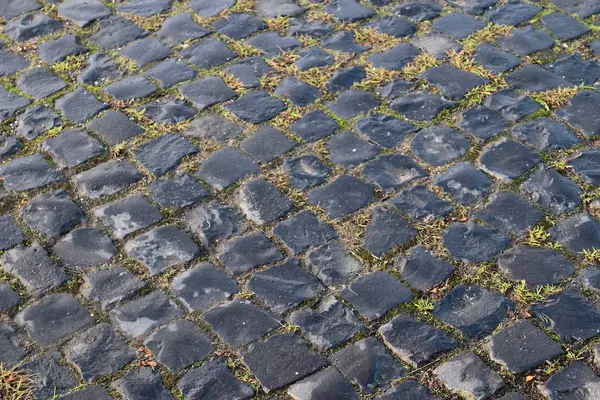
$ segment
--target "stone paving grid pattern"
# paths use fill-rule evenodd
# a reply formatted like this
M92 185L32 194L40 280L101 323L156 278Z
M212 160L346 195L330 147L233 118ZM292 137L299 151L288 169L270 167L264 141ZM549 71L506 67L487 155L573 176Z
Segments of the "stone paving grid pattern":
M600 5L594 0L451 0L405 2L389 0L125 0L5 0L0 3L0 266L0 362L37 373L42 383L35 398L93 399L250 399L369 399L600 398L600 189L599 110L600 58Z

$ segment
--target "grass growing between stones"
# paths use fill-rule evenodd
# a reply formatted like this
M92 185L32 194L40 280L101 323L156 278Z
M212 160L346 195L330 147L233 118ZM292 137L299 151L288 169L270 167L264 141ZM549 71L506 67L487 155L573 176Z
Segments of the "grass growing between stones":
M7 400L34 400L35 398L34 394L37 383L34 376L29 374L26 372L17 370L17 369L8 367L0 363L0 399Z

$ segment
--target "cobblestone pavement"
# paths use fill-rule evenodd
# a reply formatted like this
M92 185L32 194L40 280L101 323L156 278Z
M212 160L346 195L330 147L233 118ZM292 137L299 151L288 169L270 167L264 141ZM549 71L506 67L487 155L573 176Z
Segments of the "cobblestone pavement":
M0 0L0 182L0 266L0 362L34 374L35 398L81 400L132 399L260 399L339 400L523 399L600 400L600 141L600 2L596 0L445 0L424 2L335 0ZM11 382L0 382L0 397L11 400Z

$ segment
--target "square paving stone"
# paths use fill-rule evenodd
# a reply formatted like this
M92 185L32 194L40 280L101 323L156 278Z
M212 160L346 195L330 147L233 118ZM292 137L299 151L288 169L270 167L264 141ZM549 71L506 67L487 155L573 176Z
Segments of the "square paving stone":
M445 34L459 40L464 39L475 32L484 28L485 24L472 16L460 13L452 13L435 20L432 26L433 29L443 34Z
M529 228L539 223L544 216L543 212L529 203L520 196L512 192L498 192L492 195L490 203L485 207L475 212L473 216L484 221L493 227L505 233L520 236L526 233Z
M312 344L322 351L335 347L345 343L366 327L354 316L351 310L333 296L328 296L322 300L314 310L307 307L291 313L288 319L291 324L299 326L303 333Z
M158 90L157 86L152 82L144 77L139 75L132 75L124 78L105 87L104 90L116 100L131 100L140 99L151 95Z
M413 82L404 80L400 78L395 78L387 84L375 89L375 92L379 94L382 97L390 101L402 96L415 87L415 83Z
M173 177L156 180L149 185L149 197L154 201L158 203L163 207L171 207L179 209L196 203L208 197L209 193L202 185L188 174L178 174Z
M443 233L443 243L453 258L478 262L488 261L498 255L508 244L510 240L504 233L494 228L477 224L471 221L464 223L455 223Z
M116 202L93 209L94 216L102 221L115 238L122 239L129 234L145 228L161 220L163 216L155 206L148 202L144 196L140 194L135 194Z
M290 76L282 79L279 85L273 93L277 96L287 98L294 106L304 107L310 105L320 97L321 93L319 89L292 76Z
M457 329L466 337L471 340L478 340L492 333L507 316L509 310L513 308L512 303L504 297L494 292L476 285L463 285L461 284L453 289L440 301L436 305L433 311L433 315L445 323L452 326Z
M503 253L498 260L498 266L505 276L514 281L525 281L528 286L532 287L557 284L563 279L573 274L575 269L572 263L564 256L560 253L552 249L547 248L529 247L518 245Z
M343 119L349 119L365 113L380 105L380 101L377 97L370 93L365 91L355 89L351 89L343 92L338 96L337 100L328 103L329 109Z
M23 13L33 11L42 8L41 4L35 0L7 0L0 5L0 16L7 20L14 18Z
M105 82L123 77L124 71L119 69L119 65L110 57L102 53L97 53L89 56L87 67L81 72L77 78L78 83L93 85L98 85Z
M225 147L209 156L200 166L196 174L200 178L218 190L223 190L236 183L248 175L258 173L259 171L259 166L252 158L232 147Z
M297 121L292 124L290 128L293 132L307 142L315 142L334 133L339 127L336 121L321 110L314 110L305 114Z
M13 216L8 214L0 216L0 250L4 251L16 245L21 243L26 240L26 237L21 229L15 220Z
M393 356L388 352L384 345L379 342L375 337L368 337L346 347L330 356L329 359L342 373L347 378L358 385L363 392L370 393L382 386L386 386L391 382L406 375L406 371L402 364Z
M519 0L509 0L505 5L492 9L485 13L485 17L491 22L495 24L517 26L532 19L539 13L541 9L533 4L523 2Z
M237 117L244 121L256 124L260 124L269 121L288 108L285 103L280 100L270 96L267 92L261 91L252 91L244 95L240 98L230 103L226 106L228 110L232 112Z
M329 151L329 157L332 162L339 164L349 169L357 166L366 161L375 157L379 152L378 147L362 139L352 132L348 131L344 131L335 135L326 143Z
M581 284L584 289L589 290L596 293L600 293L600 269L593 266L581 270L577 276L577 282ZM598 364L597 360L595 364ZM596 355L596 360L598 357Z
M200 310L206 310L214 305L225 301L239 291L235 280L228 275L224 270L209 263L200 263L190 269L179 274L173 279L170 288L171 292L191 311Z
M363 245L365 249L376 257L382 257L399 247L405 245L416 237L417 231L408 221L401 217L394 211L389 210L382 207L378 207L373 210L371 220L367 226L365 234L363 238Z
M172 125L189 120L195 116L197 112L194 108L188 105L185 101L174 99L170 97L165 97L145 104L137 108L138 111L142 111L146 117L159 124Z
M237 209L233 207L227 207L218 202L210 202L212 203L203 204L196 207L187 212L184 219L186 225L202 242L208 248L227 238L241 233L246 230L247 226L243 218Z
M592 251L593 249L600 248L600 223L588 213L580 213L558 222L556 226L551 231L552 239L557 241L573 253L581 253L585 250Z
M123 46L132 41L145 35L146 33L143 29L130 20L117 15L114 15L107 18L102 19L99 24L99 30L94 34L88 38L89 42L99 47L103 50L115 49Z
M405 256L401 256L394 262L394 266L400 272L402 279L410 284L411 286L420 291L426 292L449 278L455 269L451 264L444 260L437 257L427 249L421 246L410 249Z
M378 329L379 333L388 347L404 362L415 368L419 368L435 359L443 353L452 350L456 348L458 344L456 340L440 329L419 321L409 316L400 314Z
M120 51L120 55L126 57L135 62L135 64L138 68L142 68L152 62L162 60L170 56L172 53L170 49L157 39L151 38L143 38L130 43Z
M187 81L195 78L197 74L196 71L189 67L183 62L173 58L170 58L145 71L145 75L158 81L160 88L167 89L181 82Z
M69 0L59 5L57 8L59 15L70 20L79 27L84 27L97 20L110 15L111 13L110 9L101 2L97 0Z
M38 297L49 291L58 287L65 283L69 278L60 266L53 262L44 249L39 243L35 242L29 246L19 245L5 252L0 258L4 270L18 278L20 282L32 296Z
M311 248L322 245L333 239L337 238L337 233L334 228L318 219L316 215L308 210L304 210L299 213L278 224L272 231L294 254L302 253Z
M372 9L364 6L355 0L335 0L326 7L327 12L334 15L338 20L346 22L353 22L365 19L375 15L375 11Z
M561 346L548 337L542 330L534 325L528 320L522 320L509 327L504 329L489 339L485 346L492 360L508 368L513 372L518 374L528 371L537 367L544 363L564 354Z
M93 324L94 320L75 298L69 294L63 293L55 293L47 296L28 306L19 312L15 318L16 323L20 326L25 328L32 339L40 346L47 346L53 344L82 329Z
M182 136L177 134L168 134L148 142L140 147L135 153L136 161L140 163L153 174L157 176L161 176L177 168L184 157L195 153L199 150L195 146Z
M419 131L413 138L411 142L411 150L418 158L427 163L436 166L442 165L465 155L470 147L470 142L461 134L456 130L444 125L433 125Z
M199 367L190 369L180 380L177 386L187 399L199 399L203 397L218 399L220 398L225 399L248 400L254 397L254 391L252 387L236 379L234 374L227 368L227 360L219 358L215 358L205 362Z
M486 140L492 137L508 128L510 124L501 114L497 112L484 107L477 106L462 113L462 119L460 122L460 127L479 139Z
M599 334L600 332L600 312L589 301L589 300L573 290L566 290L558 294L549 297L546 302L532 305L531 310L532 314L540 321L543 326L554 331L567 343L572 343L584 341Z
M591 31L589 28L570 15L555 12L541 18L543 25L555 36L562 41L569 41L577 38Z
M412 300L414 296L410 290L399 281L389 274L382 271L375 271L354 281L345 289L341 292L341 296L358 310L361 315L371 321L380 318L393 308Z
M117 7L117 10L124 13L128 13L133 14L137 16L144 17L150 17L157 14L167 11L171 8L171 3L167 0L133 0Z
M545 382L538 385L538 389L551 400L567 399L568 398L586 400L592 400L600 395L600 379L596 373L582 361L576 361L558 373L554 374Z
M546 65L546 68L553 73L561 77L573 85L592 85L600 80L600 63L582 58L578 52L572 55L562 57L550 64Z
M307 253L307 264L313 274L329 287L334 288L342 288L363 270L363 265L344 249L343 245L338 240L315 249Z
M249 220L260 226L274 221L282 217L290 211L293 207L293 203L275 186L262 178L255 178L245 182L235 191L234 196L235 202ZM264 199L270 199L266 203Z
M236 96L236 93L228 87L226 83L220 78L211 76L207 76L179 88L180 93L187 99L197 108L201 111L218 103L229 100Z
M137 370L131 370L125 375L111 383L112 387L117 390L122 397L130 399L145 399L168 400L173 400L174 398L168 389L164 387L160 373L148 367Z
M508 121L516 122L542 109L541 104L531 98L520 93L512 89L504 89L490 96L485 99L483 104L487 107L502 114Z
M502 138L488 147L480 156L478 161L483 170L493 176L505 182L509 182L517 178L541 161L541 156L528 147L518 142L511 139Z
M72 168L84 163L95 157L103 155L105 150L101 143L86 133L85 130L76 128L64 131L57 136L46 140L42 145L42 149L50 154L57 165L61 168Z
M315 298L325 290L317 279L303 270L295 259L291 259L280 265L271 267L263 271L255 273L247 282L246 287L264 301L273 312L279 315L309 299Z
M576 94L567 105L561 108L556 111L556 116L561 119L567 122L574 127L581 130L586 137L590 137L600 134L600 121L592 117L593 113L600 107L600 94L589 90L583 90Z
M302 341L292 334L274 335L263 342L258 342L250 346L243 354L244 362L260 383L265 393L294 382L316 371L326 364L326 360L320 355L313 352Z
M132 138L142 133L143 129L135 123L125 114L119 111L108 110L98 118L90 121L86 127L98 135L107 143L112 146Z
M2 86L0 86L0 123L11 117L19 110L30 104L30 100L27 99L7 90Z
M499 74L510 70L520 65L522 61L520 58L508 52L502 50L495 46L488 43L482 43L477 48L474 55L474 61L495 74Z
M55 105L63 114L66 118L76 123L82 123L92 118L108 107L109 106L96 99L91 93L82 88L79 88L74 91L66 94L55 101Z
M232 13L225 17L220 18L213 24L217 32L235 40L243 39L267 28L267 25L261 20L250 14L242 13Z
M278 56L282 53L289 51L301 46L302 42L291 36L282 36L276 32L266 32L264 33L260 33L247 40L248 44L261 50L265 56L270 57Z
M535 52L549 49L553 47L555 43L554 39L547 33L530 25L513 30L509 36L501 37L497 39L498 43L503 47L508 50L515 53L520 56L527 56Z
M135 358L136 352L119 339L115 330L108 323L100 323L79 335L68 343L66 350L66 357L68 361L75 365L76 369L84 380L90 382L118 371Z
M213 38L208 38L180 52L180 56L201 69L208 69L216 67L236 58L237 54L228 48L223 42Z
M88 49L80 44L76 36L68 34L57 39L49 41L40 45L38 51L40 57L49 64L54 64L65 60L67 57L81 54L87 52Z
M223 245L218 254L219 261L235 275L244 273L258 266L268 264L283 259L283 255L277 246L271 241L261 232L255 232L238 238L231 239Z
M57 171L38 153L33 155L15 159L1 166L0 167L0 177L2 178L3 186L6 190L23 191L40 188L54 183L63 182L65 179L61 173Z
M142 175L128 160L111 160L74 176L73 180L79 194L87 198L96 199L106 195L111 195L122 191L142 179Z
M451 392L461 395L461 397L477 400L482 400L491 397L506 385L500 376L486 365L477 355L470 351L465 351L454 357L438 367L434 370L434 374L438 377Z
M0 50L0 76L5 76L13 74L26 68L30 65L30 61L21 55L6 51Z
M416 382L417 381L408 380L397 386L393 387L389 390L374 398L376 400L439 400L439 398L434 396L426 387ZM413 3L416 4L427 4L425 3Z
M569 83L560 77L545 69L537 65L524 65L524 66L506 76L506 82L511 86L519 90L531 92L540 92L569 86Z
M586 148L581 151L574 154L570 159L568 163L574 170L579 175L587 182L596 186L600 185L600 151L592 148Z
M236 347L244 346L249 343L264 336L269 332L279 327L280 323L271 315L248 301L238 300L237 300L215 307L203 314L202 318L210 325L219 338L229 345Z
M156 331L145 340L144 345L150 349L157 360L166 366L173 372L179 372L190 365L203 359L209 355L213 350L210 338L202 332L196 324L186 320L178 320Z
M367 26L378 30L379 32L384 33L397 38L402 38L412 36L417 32L417 26L403 18L394 16L384 16L372 22Z
M401 43L396 46L386 51L375 53L368 59L376 68L383 68L390 71L400 70L410 63L420 54L410 43Z
M442 188L446 192L450 194L454 200L464 205L472 205L484 199L490 192L492 183L489 178L472 164L468 162L462 162L456 164L446 171L435 176L434 183Z
M330 394L335 393L337 399L354 400L358 400L358 396L351 384L333 367L329 367L290 386L287 392L292 398L300 400L314 400L326 397Z
M190 128L183 132L186 135L203 139L209 139L224 144L241 135L244 130L241 124L235 123L217 113L210 113L194 119L190 124Z
M42 234L47 238L53 238L65 233L86 220L85 214L78 205L73 202L65 191L60 190L58 191L42 194L36 197L21 210L21 217L26 225Z
M111 308L123 300L127 300L136 295L138 292L146 287L146 283L127 270L119 266L106 269L98 269L90 271L82 277L84 282L80 287L80 293L86 298L91 301L95 301L100 303L100 307L104 310Z
M456 104L437 95L421 91L416 91L395 100L391 104L391 108L408 119L422 121L432 121L442 110L453 107Z
M522 190L541 206L555 215L574 210L581 202L581 188L568 178L560 174L553 169L544 164L540 164L533 172L530 176L521 186Z
M551 0L557 6L568 12L570 14L576 14L583 18L589 17L594 14L600 13L600 5L595 3L595 1L591 0L573 1L575 0Z
M328 81L327 84L327 88L329 92L336 92L348 89L352 87L355 83L359 83L365 79L367 75L365 69L357 66L354 66L347 68L336 71Z
M371 48L369 46L363 46L358 44L355 39L355 32L348 30L343 30L335 33L324 39L320 44L326 49L341 52L355 54L359 54Z
M255 56L253 57L245 58L238 61L234 64L225 67L225 71L236 77L244 86L249 88L252 87L254 88L259 86L261 78L274 70L260 57Z
M381 146L388 148L393 148L400 144L407 136L417 131L415 126L405 121L393 117L389 115L376 113L367 115L356 123L356 127L361 133L369 138L373 142Z
M400 4L395 10L398 14L417 22L427 21L435 18L439 15L442 10L442 7L436 3L430 2L407 2L409 3Z
M312 190L308 192L308 198L310 203L323 208L330 218L337 219L353 213L368 205L373 198L374 194L374 190L373 186L348 175L343 175L326 185Z
M454 100L458 100L462 98L470 91L476 87L480 86L489 82L489 80L471 72L464 71L448 64L432 67L428 69L418 77L426 80L433 85L440 89L441 93L447 97Z
M295 147L296 143L285 135L280 131L270 127L265 126L260 128L251 136L243 140L240 144L244 150L258 161L263 162L269 162L283 155L291 150Z
M0 324L0 358L4 365L14 366L21 362L24 359L28 352L24 347L24 337L16 332L15 329L7 324Z
M17 81L17 87L21 90L37 100L41 99L57 92L65 88L67 85L62 79L46 69L42 67L38 67L29 70L20 75Z
M399 192L396 196L389 200L390 204L398 209L403 213L415 219L431 220L433 218L446 216L453 210L453 206L448 202L442 199L437 196L423 185L415 185Z
M89 399L100 400L112 400L112 398L106 390L102 386L94 385L90 385L80 390L75 391L61 398L61 400L85 400Z
M144 296L136 299L130 302L120 305L109 312L109 316L113 324L123 332L128 338L141 338L148 335L153 329L183 315L183 311L170 299L162 291L154 291Z
M81 268L86 269L104 264L117 254L118 250L109 237L100 229L84 227L73 230L61 239L53 248L54 253L58 255L62 263L71 268Z
M126 242L124 248L128 256L137 260L146 265L152 275L159 274L172 267L183 264L192 260L199 256L200 250L196 243L192 240L188 234L173 225L167 225L155 228Z
M578 136L564 125L546 117L542 117L514 126L511 131L511 135L520 140L521 140L534 147L539 151L544 152L552 151L558 149L569 148L577 145L580 141Z
M416 47L427 53L431 54L439 60L447 58L451 52L460 52L462 49L462 45L447 36L437 33L429 33L429 34L414 37L410 42Z
M7 23L3 30L5 35L18 42L23 42L31 39L38 38L42 36L49 35L62 29L63 25L59 22L45 14L41 13L24 15L12 21Z
M325 182L331 171L331 169L326 165L316 156L312 154L307 154L298 157L285 159L283 163L283 168L288 176L288 181L290 185L297 189L307 189Z
M30 362L22 364L19 369L26 371L39 379L39 386L33 390L36 398L45 399L49 399L64 394L74 387L78 385L78 380L71 369L67 366L61 363L61 353L57 351L52 351Z
M0 135L0 159L4 159L11 155L12 155L19 151L23 146L20 140L14 136L10 136Z
M20 302L20 297L18 293L8 284L0 283L0 310L5 311L9 310ZM0 332L2 330L0 326ZM0 360L2 357L0 354Z

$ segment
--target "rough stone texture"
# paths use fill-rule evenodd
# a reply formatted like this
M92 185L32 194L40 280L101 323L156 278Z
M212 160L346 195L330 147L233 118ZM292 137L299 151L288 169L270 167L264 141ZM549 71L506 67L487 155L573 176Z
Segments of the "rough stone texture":
M91 271L82 278L84 283L80 288L80 293L90 301L99 302L102 309L106 309L111 308L115 305L134 296L141 290L146 287L146 283L127 270L121 267L112 267L108 269Z
M545 382L537 386L539 390L550 399L571 398L586 400L590 400L600 395L600 379L593 370L581 361L576 361L561 371L553 375Z
M205 310L216 304L223 302L239 291L237 284L224 270L208 263L201 263L188 270L177 275L173 280L170 287L171 292L191 311L196 310Z
M203 397L243 400L250 400L254 395L254 391L251 386L236 379L233 373L228 369L226 359L215 358L202 364L200 367L191 369L183 376L179 382L178 387L187 399L199 399Z
M574 273L574 266L566 257L554 250L546 248L527 247L527 246L520 245L512 248L502 254L498 260L498 268L510 279L516 281L524 280L527 285L532 287L556 284Z

